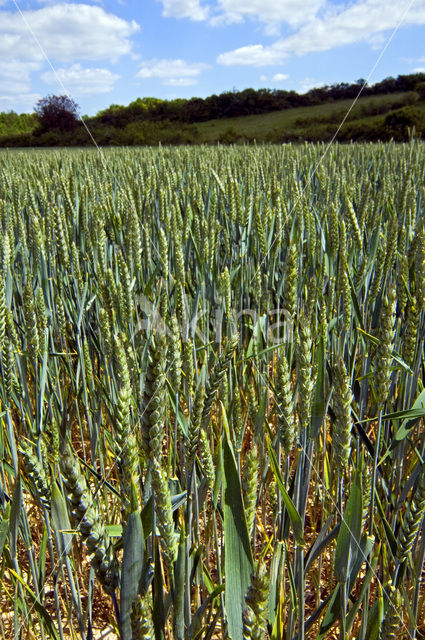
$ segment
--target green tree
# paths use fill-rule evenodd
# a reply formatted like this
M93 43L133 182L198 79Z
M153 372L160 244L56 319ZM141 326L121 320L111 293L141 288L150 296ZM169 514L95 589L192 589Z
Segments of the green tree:
M63 132L72 131L77 127L78 121L78 106L68 95L49 95L38 101L35 108L35 112L40 126L41 132L45 132L57 129Z

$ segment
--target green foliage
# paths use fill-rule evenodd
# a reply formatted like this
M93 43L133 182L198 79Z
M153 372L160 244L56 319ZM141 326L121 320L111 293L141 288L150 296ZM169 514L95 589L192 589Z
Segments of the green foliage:
M203 143L243 144L262 141L272 143L313 141L330 141L339 129L337 139L341 142L391 140L406 141L413 133L422 138L425 130L425 106L421 97L425 74L418 73L396 78L388 78L371 86L365 85L355 107L351 108L360 88L359 84L341 83L309 91L301 95L293 91L262 89L227 92L205 98L163 100L151 97L138 98L127 106L114 104L91 117L84 116L84 120L97 144L104 146L152 146L160 143L173 145ZM82 123L75 128L76 121L72 120L72 132L57 122L58 131L51 123L40 131L36 131L37 119L35 114L11 114L0 114L0 146L14 147L45 146L92 146L93 140ZM51 96L44 100L59 97Z
M18 114L12 111L8 112L4 112L0 113L0 138L4 136L12 136L32 133L36 127L37 121L35 114L30 114L26 113Z
M67 95L49 95L39 100L35 107L35 111L41 132L57 131L61 134L65 132L74 131L77 125L78 119L78 105Z

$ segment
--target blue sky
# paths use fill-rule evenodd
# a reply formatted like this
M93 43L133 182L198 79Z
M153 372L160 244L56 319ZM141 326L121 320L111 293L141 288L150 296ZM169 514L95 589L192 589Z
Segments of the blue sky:
M69 93L80 106L82 113L93 114L111 104L126 104L138 97L151 96L166 98L204 96L234 89L269 87L305 91L311 87L368 77L394 30L398 29L370 78L371 84L385 77L425 70L425 0L250 0L106 0L60 3L48 0L0 0L0 111L31 111L38 98L51 93L58 94Z

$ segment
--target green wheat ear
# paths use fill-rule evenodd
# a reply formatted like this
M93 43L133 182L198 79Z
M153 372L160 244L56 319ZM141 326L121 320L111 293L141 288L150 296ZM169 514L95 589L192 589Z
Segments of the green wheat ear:
M180 330L177 318L174 314L171 319L171 333L168 351L169 373L169 377L173 390L177 393L180 389L182 370L182 359L180 339Z
M224 301L224 306L227 314L230 314L231 306L231 286L229 270L226 266L220 277L220 285L221 291Z
M102 519L95 504L79 465L69 448L66 455L60 459L60 467L72 514L74 520L91 556L91 561L100 582L107 593L113 593L118 585L119 569L115 553L108 534L104 527Z
M168 569L172 573L178 550L178 535L175 530L172 514L171 494L169 489L167 477L156 458L152 459L152 485L154 493L155 507L155 512L157 520L157 525L160 535L160 543Z
M422 468L416 490L412 496L411 501L407 508L397 540L396 565L400 565L405 562L412 549L422 521L425 510L425 468Z
M383 404L386 400L388 395L390 382L393 345L395 330L394 326L395 322L395 310L396 296L394 287L390 284L386 296L382 302L379 322L378 337L379 342L378 344L375 365L375 383L376 397L378 404Z
M5 290L4 283L2 278L0 278L0 352L4 351L3 350L4 343L6 331L6 307Z
M390 583L385 586L385 592L387 596L386 601L385 613L380 636L381 640L396 640L399 636L400 627L402 620L400 611L401 603L401 596L398 590L395 589L393 585Z
M339 248L339 222L338 213L334 204L332 204L328 218L328 236L329 254L332 259L336 258Z
M243 624L245 637L255 640L263 640L266 636L267 626L265 613L269 587L269 578L265 564L261 563L256 570L251 575L251 580L249 588L245 598L247 607L243 613Z
M142 415L141 419L142 429L142 439L145 456L147 460L154 458L158 461L162 458L162 441L164 434L164 425L165 411L163 395L166 381L166 363L167 343L165 335L156 334L149 349L149 360L146 374L142 408Z
M296 294L297 296L297 283L298 279L297 260L298 254L296 244L290 244L288 251L285 266L285 276L283 296L283 307L289 315L291 320L293 320L295 316L297 305Z
M334 368L334 403L335 421L333 425L332 436L332 450L334 462L334 468L341 472L346 469L350 451L351 431L352 427L351 412L352 393L350 387L349 380L343 359L339 357Z
M15 374L14 370L15 364L15 357L12 343L6 335L5 337L3 347L1 355L2 355L1 361L2 365L2 375L5 397L6 406L8 407L10 404L15 385Z
M204 403L205 391L205 387L203 383L200 383L197 388L195 393L195 397L189 421L188 438L186 450L186 463L189 472L192 468L200 440L200 427Z
M207 434L201 427L199 435L199 452L201 465L203 474L206 480L209 487L213 486L215 479L215 470L214 463L211 451L210 445Z
M131 397L132 391L126 355L121 340L117 334L114 338L114 350L116 374L118 386L115 410L115 425L117 457L117 466L121 487L121 492L123 503L122 509L124 513L128 513L130 509L130 499L132 482L137 481L138 469L138 447L136 437L131 424Z
M418 233L417 231L416 245L415 268L415 274L416 278L415 282L416 286L415 293L419 310L422 310L425 306L425 230L423 225Z
M131 620L132 640L154 640L155 634L151 610L146 598L138 595L132 605Z
M205 400L202 417L201 425L203 429L207 429L209 425L214 399L222 381L226 374L227 368L230 362L239 340L239 334L235 334L230 337L223 351L219 357L216 364L213 369L207 383Z
M258 460L259 462L257 445L253 443L251 448L247 453L245 458L243 484L242 482L244 506L249 535L253 534L252 533L256 512L258 476Z
M195 370L193 354L193 341L189 336L183 344L182 365L182 370L184 375L185 383L185 387L187 391L189 398L192 398L194 382L194 374Z
M23 307L26 341L26 346L28 353L31 358L36 358L39 350L39 337L33 291L31 284L29 282L24 286L23 297Z
M50 499L51 495L50 486L50 480L46 472L46 468L39 460L32 447L29 443L26 443L21 446L20 452L22 456L25 468L36 488L39 500L44 505L50 508Z
M278 431L281 444L285 454L289 455L294 445L296 436L296 430L294 416L294 408L290 374L287 360L285 354L282 352L278 360L277 369L276 394L276 406L278 418Z
M345 329L348 333L350 327L351 319L351 294L348 276L349 270L347 259L347 244L346 229L344 220L340 220L340 233L339 254L337 287L339 296L342 302L342 309Z
M402 345L402 356L404 360L409 366L413 365L414 358L416 350L419 318L418 310L415 296L413 296L407 308L407 318Z
M300 429L308 428L310 423L311 411L311 403L313 386L312 353L312 339L309 325L305 316L301 316L299 324L299 334L297 344L297 368L298 390L298 408Z
M376 259L374 265L374 275L369 289L368 302L372 306L376 299L381 289L382 277L386 252L386 245L385 240L382 240L378 247Z
M235 443L235 448L236 452L240 453L242 448L242 443L244 431L244 426L242 414L242 408L240 390L236 383L236 379L233 387L232 402L232 424Z

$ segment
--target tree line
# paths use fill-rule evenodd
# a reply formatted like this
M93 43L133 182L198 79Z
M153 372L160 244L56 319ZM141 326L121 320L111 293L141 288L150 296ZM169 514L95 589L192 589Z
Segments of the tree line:
M382 123L365 118L350 126L348 121L337 138L342 141L390 139L405 140L414 127L418 136L423 137L425 130L425 110L414 105L425 105L425 72L388 78L369 86L362 78L353 83L339 83L312 89L306 93L276 89L245 89L241 91L229 91L202 98L164 100L152 97L138 98L127 106L113 104L90 118L83 117L87 126L99 145L111 145L191 144L199 141L197 124L207 121L251 115L258 115L300 107L318 106L345 100L353 100L361 93L361 97L403 94L404 104L392 105L390 100L384 98L376 113L367 116L382 114ZM0 146L83 146L93 143L79 116L78 105L68 96L48 96L38 101L33 114L0 114ZM320 118L308 121L301 129L270 132L267 142L279 142L305 140L327 140L330 134L320 125ZM220 134L214 142L251 142L250 138L244 137L230 127L228 131ZM329 132L333 131L332 116L328 123Z
M400 75L396 78L389 77L368 87L363 78L352 84L343 82L312 89L302 95L294 91L275 89L254 89L250 88L240 91L229 91L203 98L164 100L153 98L138 98L127 106L113 105L97 114L93 120L105 124L122 127L134 120L177 121L188 124L216 119L229 118L260 114L298 107L305 107L347 99L353 99L361 92L361 96L369 96L413 91L421 83L425 83L425 72L407 75Z

